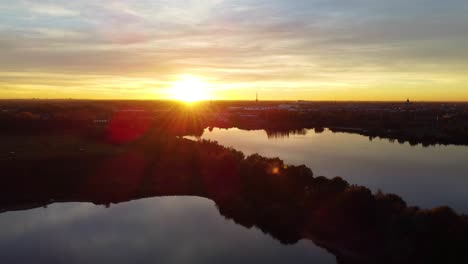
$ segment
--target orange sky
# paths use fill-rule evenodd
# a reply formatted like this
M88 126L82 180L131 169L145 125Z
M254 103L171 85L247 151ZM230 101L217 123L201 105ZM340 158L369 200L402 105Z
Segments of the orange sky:
M175 97L170 90L188 76L196 81L198 87L190 92L196 94L203 90L210 99L253 99L257 91L263 100L367 100L400 101L409 97L415 101L468 101L467 73L468 62L468 2L455 0L446 2L431 0L410 2L401 0L383 2L367 0L306 0L282 1L278 0L134 1L30 1L4 0L0 4L0 98L164 99Z

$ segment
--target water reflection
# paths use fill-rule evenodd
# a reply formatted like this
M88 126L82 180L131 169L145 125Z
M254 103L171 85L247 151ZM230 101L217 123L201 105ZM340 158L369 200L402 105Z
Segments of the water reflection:
M0 259L2 264L19 263L222 263L335 263L335 258L324 250L317 247L310 241L301 241L293 246L284 246L255 228L247 229L221 217L213 201L196 197L161 197L140 200L116 205L107 208L87 203L74 203L54 204L47 207L24 211L4 213L0 215Z
M285 130L267 130L269 129L265 130L265 131L269 139L275 139L288 138L291 136L300 135L305 136L309 130L305 129ZM211 132L214 130L212 129L210 132Z
M155 217L166 219L167 213L152 202L145 206L132 206L137 202L125 202L152 197L183 196L205 197L213 201L221 215L252 232L260 230L283 244L285 249L303 240L313 242L332 253L342 264L377 263L380 258L390 263L439 263L450 260L467 260L466 249L468 242L468 219L455 213L450 208L437 208L433 210L422 210L407 207L405 202L395 195L373 194L365 187L351 186L340 178L329 180L323 177L314 177L306 166L286 166L280 159L268 159L255 154L244 159L243 153L206 141L196 142L172 138L155 138L162 141L157 144L149 138L145 143L108 156L57 157L44 160L11 160L3 165L8 177L4 177L0 190L0 218L7 217L1 226L5 233L3 245L12 249L4 252L8 262L28 261L27 256L35 256L43 262L64 262L70 250L79 261L100 260L105 262L118 261L109 256L114 249L119 250L116 255L126 260L123 252L141 262L146 262L154 257L147 248L159 253L158 242L154 239L161 238L162 248L190 256L179 261L193 258L200 262L224 262L232 260L258 263L258 259L268 261L273 253L255 258L258 252L271 252L272 248L263 249L263 242L254 238L249 242L229 237L226 232L211 229L215 224L206 218L212 219L211 213L203 213L198 217L197 205L182 206L171 202L167 207L185 213L167 218L170 223L160 222ZM306 259L318 262L333 258L319 250L319 255L308 258L308 253L295 252L294 257L280 250L281 262L301 262ZM89 202L102 205L96 213L94 208L75 208L55 211L56 202ZM211 233L222 234L227 246L209 254L209 258L204 258L202 244L211 249L213 244L222 244L217 238L212 243ZM251 245L253 253L247 254L244 248L238 250L239 245ZM307 246L309 252L317 252L317 248ZM51 209L54 217L46 218ZM226 226L234 223L223 219ZM36 211L41 205L48 208ZM153 229L158 232L149 237ZM25 257L17 252L27 252ZM170 228L172 222L178 227ZM29 209L24 212L11 212ZM213 209L213 202L208 205Z
M257 153L270 157L279 157L287 163L296 165L304 164L311 168L316 175L323 175L327 177L341 176L351 183L366 186L375 191L380 190L400 195L410 204L428 208L444 205L450 206L460 212L468 213L468 164L465 159L468 155L468 147L460 146L437 146L425 147L421 145L413 146L408 143L395 144L383 139L373 139L355 134L341 133L333 133L329 130L310 130L288 133L287 131L277 133L260 130L221 129L215 128L210 132L207 128L201 138L215 140L226 146L231 146L247 154Z

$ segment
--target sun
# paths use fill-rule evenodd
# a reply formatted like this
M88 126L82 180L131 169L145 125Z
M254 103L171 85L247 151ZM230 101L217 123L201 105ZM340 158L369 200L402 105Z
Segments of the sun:
M168 91L170 98L172 99L189 103L206 100L210 99L211 97L209 90L209 85L205 82L198 78L193 76L182 76L172 84Z

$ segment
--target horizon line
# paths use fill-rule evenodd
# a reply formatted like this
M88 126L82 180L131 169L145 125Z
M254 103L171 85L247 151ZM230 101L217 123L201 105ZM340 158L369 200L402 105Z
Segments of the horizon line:
M183 103L185 102L173 99L154 99L132 98L126 99L118 98L102 98L98 99L88 98L0 98L0 101L155 101L174 102ZM259 100L258 103L267 102L314 102L318 103L323 102L340 102L383 103L400 103L405 102L406 104L407 99L401 100L309 100L299 99L295 100L291 99L267 99L263 100ZM221 102L251 102L256 103L256 101L251 99L214 99L210 100L200 100L191 103ZM468 103L468 100L410 100L411 103Z

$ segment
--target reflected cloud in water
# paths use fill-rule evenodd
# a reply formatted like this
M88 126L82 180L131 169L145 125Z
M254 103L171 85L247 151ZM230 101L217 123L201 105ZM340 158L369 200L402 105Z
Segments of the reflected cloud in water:
M305 164L313 170L315 175L323 175L327 177L341 176L352 184L364 185L375 191L379 190L400 195L410 204L429 208L444 205L450 206L460 212L468 213L468 164L465 160L468 155L468 148L464 146L437 146L425 147L421 145L412 146L408 143L392 143L386 139L374 139L370 141L368 137L356 134L342 133L334 133L327 129L323 131L319 129L311 130L275 131L255 130L248 131L235 128L229 129L214 128L211 131L207 128L201 138L214 140L225 146L231 146L247 154L257 153L269 157L279 157L287 163L296 165Z
M303 240L292 246L286 246L255 228L247 229L220 215L213 201L204 198L185 196L151 198L114 205L107 208L87 203L73 203L53 204L45 208L39 208L26 211L8 212L0 215L0 254L2 264L17 263L198 263L325 263L336 263L335 257L307 240Z

